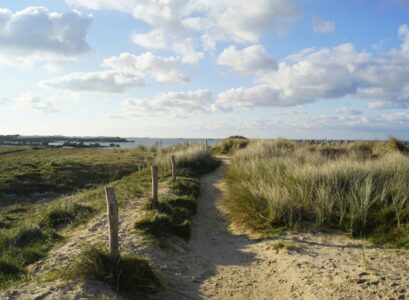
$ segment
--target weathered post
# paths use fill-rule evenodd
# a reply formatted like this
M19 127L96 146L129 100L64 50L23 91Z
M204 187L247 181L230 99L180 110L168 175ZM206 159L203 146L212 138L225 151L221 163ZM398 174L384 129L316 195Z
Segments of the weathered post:
M172 175L173 183L175 186L176 182L176 162L175 155L172 155L171 159L172 167Z
M155 207L157 206L158 202L158 168L157 166L153 166L151 167L152 177L152 206Z
M208 141L206 138L205 143L205 150L209 149L208 148Z
M113 261L116 261L119 257L119 228L118 211L118 207L116 198L114 188L110 187L106 187L105 190L107 204L107 208L108 212L107 211L109 230L109 240L110 256Z
M189 148L189 140L186 140L186 147Z

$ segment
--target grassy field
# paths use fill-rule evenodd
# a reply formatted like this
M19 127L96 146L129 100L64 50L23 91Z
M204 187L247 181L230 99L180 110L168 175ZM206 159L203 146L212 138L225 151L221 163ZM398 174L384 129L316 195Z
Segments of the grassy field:
M392 139L388 143L378 142L358 142L350 144L322 145L297 144L284 140L253 143L233 156L227 174L228 193L225 204L231 218L236 223L261 232L268 232L276 228L292 228L314 223L317 227L328 227L342 229L357 237L368 237L376 242L399 247L409 247L409 163L408 150L404 144Z
M146 196L146 192L150 186L150 171L146 168L139 172L135 172L139 167L153 161L155 154L149 149L142 148L129 150L75 149L43 149L35 150L28 148L20 148L18 152L0 155L0 182L1 191L11 193L4 199L0 197L0 286L4 286L16 280L24 279L26 275L26 266L44 257L52 246L62 240L60 233L87 221L91 218L105 209L105 199L103 185L108 182L115 187L117 196L120 203L133 198ZM27 199L30 199L29 191L36 192L48 191L58 194L64 191L72 191L71 195L58 197L46 202L21 201L20 193L27 193ZM20 180L21 174L25 174L25 180ZM82 188L77 192L73 191Z
M77 189L91 188L99 184L119 179L136 171L138 167L144 164L145 157L151 155L146 149L120 150L122 149L62 149L40 148L18 147L3 147L0 147L0 205L5 203L9 199L8 195L12 194L12 198L17 199L15 195L22 196L32 195L34 193L58 195L64 193L69 193L79 190Z

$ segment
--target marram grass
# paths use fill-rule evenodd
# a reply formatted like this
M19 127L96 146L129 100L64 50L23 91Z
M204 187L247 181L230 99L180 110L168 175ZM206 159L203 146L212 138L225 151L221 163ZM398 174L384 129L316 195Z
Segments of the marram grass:
M303 223L314 223L319 227L336 227L349 232L355 236L370 237L374 240L409 248L409 233L408 229L409 217L409 157L403 144L393 140L386 144L379 142L362 142L350 144L326 145L316 145L298 144L287 141L278 141L253 143L233 156L226 176L228 188L225 204L233 221L252 229L261 231L283 226L290 228Z

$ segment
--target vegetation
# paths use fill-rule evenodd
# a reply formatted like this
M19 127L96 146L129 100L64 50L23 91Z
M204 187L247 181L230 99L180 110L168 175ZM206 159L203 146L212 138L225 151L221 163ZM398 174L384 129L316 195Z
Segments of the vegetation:
M212 151L216 154L232 154L236 152L238 150L246 148L250 142L250 140L242 136L231 136L219 143L214 146L213 145Z
M198 144L173 152L175 149L169 148L167 152L158 157L156 161L161 170L160 175L161 186L167 190L166 194L160 197L158 207L145 206L147 211L146 216L135 224L136 228L143 231L146 235L156 241L163 241L163 237L176 236L187 240L190 238L191 222L192 217L196 212L196 201L199 194L199 176L216 168L221 163L214 159L209 152L204 149L203 145ZM177 181L175 185L170 181L171 169L171 154L175 155L177 168Z
M298 144L284 140L278 140L270 142L257 142L238 152L233 157L227 175L228 194L225 205L233 221L254 230L267 231L282 226L289 228L312 222L319 227L333 227L348 231L354 236L369 237L374 241L401 247L409 247L409 161L408 150L404 144L392 138L388 143L378 142L357 142L350 144L320 145Z
M138 167L144 164L146 152L143 152L139 149L130 150L74 149L55 149L20 147L0 147L0 205L10 198L7 194L17 194L23 196L29 195L33 193L46 193L59 194L77 191L78 189L91 188L99 184L108 182L119 179L136 171Z
M158 290L160 284L158 280L155 276L148 262L135 254L130 253L121 255L117 261L114 261L110 258L108 250L100 247L92 246L85 246L83 250L77 258L71 270L70 275L75 278L82 277L86 279L97 280L102 281L121 293L133 299L146 299L148 295Z
M25 277L26 273L26 266L46 256L48 252L55 243L61 240L60 233L85 222L105 209L105 198L102 184L68 196L63 196L47 202L19 202L12 204L3 201L0 213L0 287ZM127 150L92 150L60 149L56 152L47 150L38 150L42 153L27 148L27 156L23 157L29 160L28 153L32 156L32 160L46 160L46 153L53 154L50 158L63 164L68 163L72 158L80 159L88 164L101 164L105 161L112 168L111 172L115 171L116 166L126 166L131 169L136 167L132 163L146 164L145 159L152 161L154 152L145 152L141 149ZM144 197L150 185L150 171L146 168L109 184L116 188L116 193L119 203L138 197ZM83 176L85 186L90 182L95 182L90 173L89 177ZM36 184L31 180L27 184ZM57 157L58 152L62 157ZM18 159L12 159L17 163ZM84 154L83 158L80 153Z

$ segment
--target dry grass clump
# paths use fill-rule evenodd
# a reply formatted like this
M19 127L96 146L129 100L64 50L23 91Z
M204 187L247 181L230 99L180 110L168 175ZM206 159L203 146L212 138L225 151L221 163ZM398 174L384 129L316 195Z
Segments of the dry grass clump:
M122 254L117 261L112 260L109 253L106 249L94 246L85 246L83 250L77 258L70 271L70 275L75 278L84 277L85 279L98 280L109 285L114 289L118 291L132 299L147 299L148 295L154 293L159 289L160 285L159 281L155 276L148 262L135 254Z
M248 227L259 230L267 230L277 226L292 227L303 222L313 222L318 226L329 226L343 229L355 236L372 236L383 242L390 242L403 246L409 246L409 233L407 225L409 221L409 157L406 153L406 148L401 142L391 141L386 144L379 142L365 142L337 145L301 145L286 141L281 140L269 142L259 142L252 145L234 155L227 174L228 196L225 202L231 217L236 222L245 223ZM397 239L392 238L397 236L396 231L402 234Z

